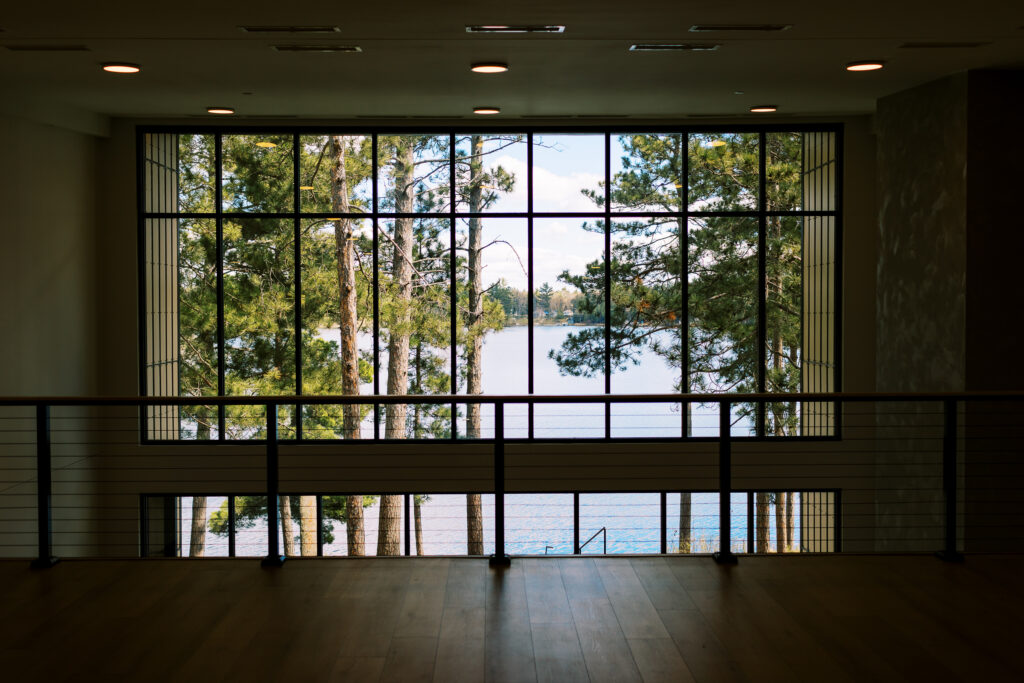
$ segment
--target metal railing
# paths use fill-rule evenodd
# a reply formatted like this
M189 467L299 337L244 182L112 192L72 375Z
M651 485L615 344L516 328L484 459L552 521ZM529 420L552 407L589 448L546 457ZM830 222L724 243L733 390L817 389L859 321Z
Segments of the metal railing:
M893 424L905 431L896 437L910 444L898 452L918 453L911 437L930 444L936 427L941 429L941 470L936 488L942 504L941 547L935 548L946 560L960 559L963 529L973 526L973 511L1017 505L1024 482L1024 460L1020 456L1024 442L1021 432L1024 392L927 394L787 394L564 396L347 396L79 398L69 397L0 398L0 408L34 408L37 556L32 566L49 567L56 561L53 541L54 525L52 467L51 410L58 407L105 408L121 406L139 408L139 421L145 420L147 407L240 405L259 406L265 410L265 438L256 441L263 444L267 501L276 501L281 494L278 408L284 406L367 404L488 404L493 407L494 437L473 441L491 446L493 476L491 487L494 497L494 551L490 563L507 566L505 510L506 470L505 407L510 404L667 403L718 405L719 435L705 439L717 445L718 547L713 557L720 563L735 563L732 538L732 493L751 489L734 488L734 445L755 440L733 434L735 405L757 406L759 413L767 404L835 405L836 428L827 438L841 443L856 440L839 432L838 422L844 408L857 404L926 406L926 410L889 411L874 423L873 449L891 448ZM280 566L284 561L278 535L278 505L268 504L266 566ZM574 551L578 552L595 537L579 545L579 495L575 497ZM973 487L967 479L972 461L974 469L984 472L982 488ZM998 532L1013 548L1017 538L1013 519L1004 525L1015 530ZM990 460L963 459L974 452L994 453ZM666 552L664 497L662 493L662 552ZM781 468L784 463L762 462L742 467ZM874 491L885 492L890 480L878 478ZM973 497L967 505L960 499L962 489L971 489ZM942 418L938 424L916 418L922 415ZM843 528L835 526L836 550ZM987 509L984 492L995 492ZM837 518L842 506L837 495L834 503ZM930 431L922 437L914 436L925 427ZM748 531L748 544L753 547L752 533ZM209 442L207 447L218 448L218 442ZM683 435L671 441L688 441Z

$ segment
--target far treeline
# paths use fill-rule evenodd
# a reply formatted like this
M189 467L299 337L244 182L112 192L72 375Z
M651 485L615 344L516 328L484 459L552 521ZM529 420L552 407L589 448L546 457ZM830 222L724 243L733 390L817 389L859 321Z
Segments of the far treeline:
M759 145L757 133L720 135L621 135L622 170L612 175L611 202L616 209L651 216L583 224L586 230L611 233L610 282L611 320L604 322L604 259L534 289L534 318L580 325L552 355L563 375L591 376L604 374L604 324L610 327L612 373L626 369L649 350L680 370L675 388L687 392L755 391L760 369L769 391L798 392L801 383L802 225L799 216L769 216L766 221L766 288L759 292L757 216L664 217L653 212L682 210L684 201L707 212L751 212L758 202ZM215 135L179 135L178 208L181 213L213 212L218 200L225 211L253 214L225 218L219 235L215 219L181 219L178 229L180 393L190 396L242 395L356 395L373 380L374 362L358 341L373 330L373 238L369 220L358 218L304 218L298 221L260 215L293 211L293 139L291 135L221 135L223 197L215 197ZM484 219L459 219L453 255L448 220L409 216L450 211L480 214L523 181L487 158L526 140L524 135L457 135L452 189L448 135L378 135L379 211L397 215L379 219L377 285L381 357L388 395L482 393L482 346L488 333L526 321L528 294L501 281L484 286ZM367 187L374 171L370 135L302 135L298 157L302 212L340 215L372 211ZM377 555L401 554L402 496L337 495L323 497L324 543L333 542L336 523L342 527L349 556L365 554L364 509L378 505ZM384 438L449 438L454 418L465 419L462 437L481 437L480 406L467 406L465 415L453 416L449 405L388 405L380 417ZM802 134L768 134L765 165L768 211L797 210L801 205ZM294 436L298 423L310 438L361 439L372 406L307 406L300 415L282 408L280 436ZM281 495L279 503L285 554L316 554L316 497ZM757 494L757 548L768 549L771 509L774 505L779 550L793 550L793 493ZM228 534L227 503L208 513L206 497L192 498L191 556L204 554L207 533ZM182 408L181 439L215 439L219 429L216 409ZM484 554L483 516L479 494L466 495L466 554ZM762 418L767 434L797 434L799 418L795 403L771 404ZM228 438L259 438L264 417L242 407L227 408ZM236 528L248 528L267 515L266 497L236 498ZM678 552L691 553L690 493L681 493ZM224 300L225 375L219 377L217 292L219 278ZM414 496L416 551L422 555L420 508L427 496ZM605 191L602 185L583 192L602 212ZM763 295L767 312L764 334L758 334L758 304ZM301 273L301 320L295 321L295 282ZM340 343L320 337L323 328L339 329ZM453 342L458 351L455 377L448 362ZM758 346L766 347L767 367L758 369ZM301 358L301 387L297 385L296 356ZM689 166L688 193L684 190L683 168ZM456 339L451 339L451 315L456 317Z

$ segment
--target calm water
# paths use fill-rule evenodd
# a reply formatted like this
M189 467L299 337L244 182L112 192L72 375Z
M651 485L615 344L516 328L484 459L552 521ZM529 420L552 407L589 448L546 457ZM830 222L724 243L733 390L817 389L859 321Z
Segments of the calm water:
M582 494L580 502L580 543L605 526L608 553L657 553L660 549L660 506L658 493L634 494ZM571 554L573 542L573 503L571 494L508 494L505 503L507 551L512 554ZM527 394L527 327L518 325L487 335L483 349L483 388L485 394ZM432 495L420 506L424 555L457 555L466 553L465 495ZM562 375L548 351L559 349L569 334L586 328L567 326L535 326L534 394L603 394L604 377L571 377ZM558 404L535 407L535 436L541 438L604 436L604 405ZM612 405L612 436L680 436L683 422L679 404ZM640 363L612 376L612 393L670 393L676 390L679 370L670 368L661 357L647 350L640 355ZM718 548L718 494L693 494L691 504L691 532L694 552L710 552ZM236 534L236 555L265 555L266 551L266 521ZM731 508L733 551L744 551L747 537L746 495L734 495ZM717 407L692 407L693 435L716 436L718 431ZM510 437L527 437L526 405L506 406L506 434ZM679 494L670 493L667 502L668 543L670 551L677 545L679 534ZM379 510L376 503L364 510L366 554L375 554ZM494 497L486 494L483 498L485 553L494 552ZM344 526L334 522L334 542L325 546L325 555L347 555ZM187 555L191 517L191 499L182 500L183 554ZM207 556L227 555L227 540L207 533ZM493 436L493 408L485 406L483 413L483 436ZM604 552L603 540L600 534L582 551L587 554ZM209 498L208 515L223 503L225 498ZM338 341L339 330L321 330L321 337ZM368 336L359 340L362 349L373 348ZM372 418L364 426L365 436L372 437ZM386 372L386 358L381 358L382 372ZM380 377L380 386L386 386L386 374ZM746 427L738 426L735 433L746 433ZM364 393L372 393L372 385L365 386ZM459 433L465 434L464 422L459 425ZM770 532L774 543L774 523Z

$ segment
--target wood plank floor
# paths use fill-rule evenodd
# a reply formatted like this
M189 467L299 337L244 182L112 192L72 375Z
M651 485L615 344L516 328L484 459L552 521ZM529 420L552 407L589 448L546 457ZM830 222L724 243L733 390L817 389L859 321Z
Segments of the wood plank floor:
M48 571L30 571L24 561L0 561L0 672L7 681L408 681L615 682L1024 680L1024 580L1024 556L971 556L961 565L922 556L744 557L736 567L719 567L708 558L516 558L510 569L495 570L476 559L411 558L290 560L282 569L264 570L253 560L65 561Z

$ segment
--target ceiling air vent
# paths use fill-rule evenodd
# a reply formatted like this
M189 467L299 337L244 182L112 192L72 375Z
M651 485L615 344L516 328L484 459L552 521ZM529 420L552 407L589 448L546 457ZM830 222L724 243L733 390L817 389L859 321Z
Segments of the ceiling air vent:
M990 44L986 42L960 41L932 41L930 42L908 42L898 46L902 49L957 49L976 48Z
M303 52L326 53L357 53L362 51L359 46L323 45L273 45L273 49L280 52Z
M282 33L315 34L336 33L340 32L339 26L302 26L266 25L264 26L239 26L240 30L247 33Z
M83 45L67 45L69 44L57 45L52 44L50 45L5 45L7 50L20 52L82 52L89 51L89 48Z
M563 33L565 29L565 25L466 25L466 32L471 33Z
M704 25L692 25L689 29L690 32L778 32L787 30L791 28L792 24L708 24Z
M706 44L682 43L680 44L635 44L630 46L629 51L638 52L684 51L710 51L717 50L721 44Z

